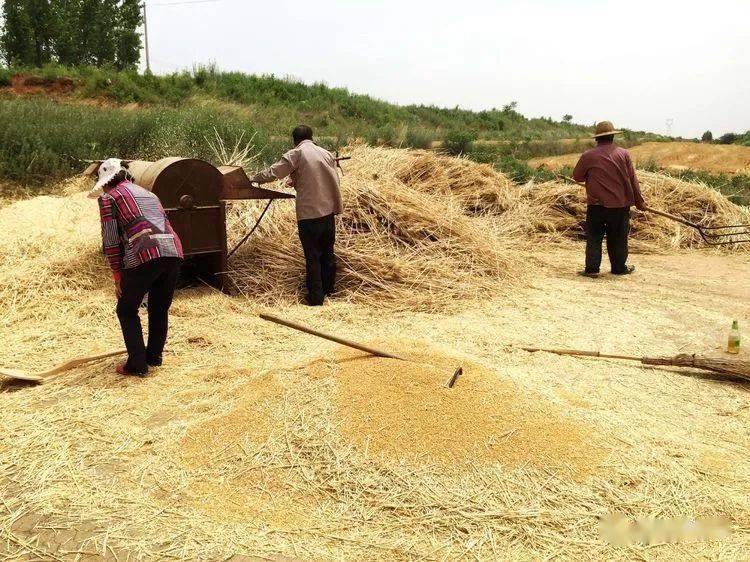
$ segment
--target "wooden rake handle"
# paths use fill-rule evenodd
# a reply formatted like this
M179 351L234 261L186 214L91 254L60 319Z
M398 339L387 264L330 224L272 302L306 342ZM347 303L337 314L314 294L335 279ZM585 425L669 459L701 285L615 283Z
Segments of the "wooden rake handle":
M265 320L281 325L343 345L352 348L377 356L382 357L400 360L405 360L399 356L358 343L350 340L309 328L303 325L284 319L265 313L259 313L259 317Z
M95 361L107 358L127 354L126 350L123 349L114 351L88 356L76 358L68 361L49 370L43 373L43 377L49 377Z

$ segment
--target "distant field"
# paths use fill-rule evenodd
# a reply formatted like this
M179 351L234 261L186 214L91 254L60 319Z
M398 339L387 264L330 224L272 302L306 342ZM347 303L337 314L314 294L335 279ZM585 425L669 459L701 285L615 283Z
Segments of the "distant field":
M676 170L701 170L713 173L736 174L750 174L750 147L739 145L727 145L705 144L686 142L647 142L629 149L632 156L637 165L643 166L654 163L661 168ZM581 153L575 153L556 156L536 158L529 160L529 165L536 168L543 164L547 167L554 169L574 166Z

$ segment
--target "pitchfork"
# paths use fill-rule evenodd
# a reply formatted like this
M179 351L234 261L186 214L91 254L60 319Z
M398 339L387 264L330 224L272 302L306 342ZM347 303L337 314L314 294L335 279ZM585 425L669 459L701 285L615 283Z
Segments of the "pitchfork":
M686 219L663 211L646 206L645 210L649 212L669 219L699 231L698 232L707 245L716 246L750 242L750 224L745 224L718 226L702 226ZM578 182L570 177L555 173L556 176L569 182L585 187L585 184ZM730 231L733 229L740 229L735 231Z

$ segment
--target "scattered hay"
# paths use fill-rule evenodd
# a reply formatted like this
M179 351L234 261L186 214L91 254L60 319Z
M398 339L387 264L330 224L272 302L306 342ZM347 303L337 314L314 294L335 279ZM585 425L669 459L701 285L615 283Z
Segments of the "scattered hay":
M277 383L271 375L267 375L249 382L237 391L241 401L230 412L192 426L182 441L182 457L189 466L194 467L206 466L219 462L226 456L242 452L248 454L267 442L276 427L277 413L283 400L283 387Z
M383 152L383 163L363 155L365 171L350 169L343 181L363 186L359 210L378 226L365 242L354 229L357 213L342 217L351 250L367 278L350 277L344 262L344 293L359 305L336 299L321 310L284 310L334 333L345 325L367 337L394 337L394 329L426 339L449 340L482 365L497 365L496 372L472 365L450 395L441 387L454 365L436 352L427 353L438 368L395 379L389 361L330 359L329 347L300 334L282 332L252 316L259 299L230 299L204 288L181 291L176 298L165 366L144 380L114 377L114 361L91 365L36 388L0 384L0 556L18 559L93 556L127 559L227 559L236 555L309 559L505 559L654 557L680 559L690 556L736 559L747 553L750 510L746 491L750 476L746 451L747 399L741 387L654 374L636 367L580 364L575 359L506 353L497 342L538 335L565 287L575 282L543 276L544 298L518 302L536 326L504 325L501 316L521 314L504 302L478 304L456 316L398 313L386 319L377 302L393 290L392 304L429 309L448 300L429 291L486 296L496 259L511 266L522 258L497 248L479 256L457 276L444 269L498 242L498 235L516 232L528 221L515 201L503 212L477 211L463 202L435 198L450 214L448 220L421 212L429 200L428 183L417 182L399 198L367 188L382 163L392 175L386 185L400 190L406 180L393 179L413 157L406 151ZM13 202L0 209L0 359L3 366L40 369L75 355L121 346L111 283L100 249L97 204L80 194ZM615 549L597 538L596 518L616 510L635 516L722 515L732 519L733 535L724 542ZM274 294L288 302L303 275L292 217L280 214L255 241L257 252L284 251L269 261L274 270L256 272L273 292L272 273L288 285ZM452 442L443 458L470 459L463 474L448 469L440 454L429 454L403 427L410 427L434 448L450 420L459 425L467 445ZM434 280L417 279L405 247L415 243L414 260L420 260L419 229L438 233L420 243L439 266L417 262ZM595 470L578 470L581 441L618 443L606 458L585 450ZM574 315L563 307L551 338L577 337ZM503 453L495 456L480 447L515 419L523 425L499 443ZM660 332L635 330L631 320L615 338L658 338ZM590 403L565 415L562 388ZM575 306L603 304L576 289ZM370 433L369 445L350 430L354 422ZM395 438L416 453L409 458L395 451ZM383 427L382 452L376 455L377 427ZM557 455L577 470L571 475L558 465ZM674 304L688 302L689 293L671 295ZM403 282L391 278L405 260ZM650 325L660 311L643 309ZM538 431L551 420L551 439ZM472 250L452 249L465 239ZM407 416L407 406L427 415ZM458 278L458 289L444 286ZM519 237L499 243L521 244Z

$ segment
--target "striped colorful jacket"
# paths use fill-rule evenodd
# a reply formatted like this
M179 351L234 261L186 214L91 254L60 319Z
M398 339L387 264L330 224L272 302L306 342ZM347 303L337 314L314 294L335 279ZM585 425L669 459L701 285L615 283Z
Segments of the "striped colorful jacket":
M149 261L161 257L183 257L181 241L173 229L159 200L153 193L131 182L124 181L98 197L102 229L103 251L113 272L114 280L120 280L123 269L131 269Z

